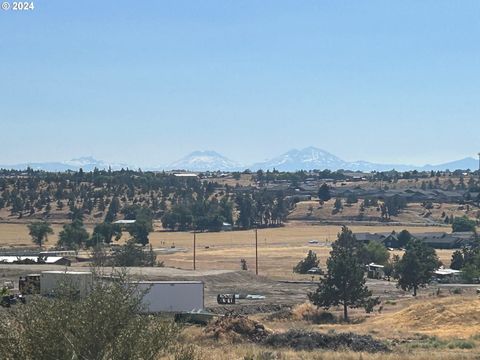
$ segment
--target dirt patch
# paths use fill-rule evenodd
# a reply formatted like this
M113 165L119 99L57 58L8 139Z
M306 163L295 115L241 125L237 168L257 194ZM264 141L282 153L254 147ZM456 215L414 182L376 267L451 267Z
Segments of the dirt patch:
M265 340L263 344L274 347L288 347L297 350L313 350L317 349L336 350L340 350L344 349L361 352L386 352L390 350L385 344L375 339L368 335L360 335L352 333L328 334L297 330L291 330L284 333L270 335Z
M265 328L264 325L243 315L228 313L226 315L211 323L205 328L204 332L217 340L225 340L233 342L239 342L243 340L246 340L258 343L263 341L266 337L270 335L271 331Z

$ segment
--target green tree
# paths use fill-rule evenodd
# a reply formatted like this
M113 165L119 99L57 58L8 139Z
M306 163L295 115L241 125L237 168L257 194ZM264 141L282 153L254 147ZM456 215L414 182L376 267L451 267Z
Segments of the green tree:
M434 272L439 267L439 261L434 249L430 247L420 240L413 238L407 245L405 253L397 264L395 270L398 277L398 286L407 291L413 290L413 295L416 296L419 287L425 287L430 281Z
M83 222L76 220L71 223L64 225L62 230L59 235L59 239L57 245L63 248L70 249L79 249L85 245L89 238L89 234L84 227Z
M317 306L327 309L333 306L343 305L344 321L348 320L348 307L355 308L363 307L368 312L372 311L373 307L380 303L379 299L372 297L372 293L365 284L366 283L364 266L359 259L359 244L352 232L345 226L344 226L336 241L332 245L332 250L327 261L327 273L316 291L309 294L310 301Z
M330 189L328 185L325 183L323 183L319 188L318 192L317 194L320 201L327 201L331 199Z
M117 197L113 197L108 209L107 213L105 217L105 222L113 222L115 219L117 214L120 209L120 202L118 198Z
M136 220L135 223L131 224L128 225L128 231L135 243L136 243L140 244L144 246L149 243L149 239L148 237L152 227L148 222L140 220Z
M471 231L472 232L476 232L476 223L474 220L470 220L468 217L464 216L460 217L455 217L452 223L452 231L455 232L467 232Z
M343 208L343 206L341 198L336 198L333 207L333 213L336 213L340 212Z
M361 246L359 250L359 255L361 259L364 264L374 263L383 265L387 263L389 259L390 255L388 250L382 243L375 241L371 241L366 245Z
M41 221L39 222L34 222L30 224L27 226L29 230L29 234L31 237L33 242L37 245L41 247L44 241L48 241L48 236L49 234L53 234L53 231L51 227L47 222Z
M456 270L460 270L464 265L464 260L463 253L459 250L455 250L452 255L451 260L450 268Z
M358 202L358 198L356 194L355 193L352 193L348 194L348 195L346 199L346 203L349 205L351 205Z
M469 283L477 283L480 278L480 268L474 264L472 263L468 263L462 268L462 272L461 275L464 282Z
M400 248L404 248L409 242L412 238L412 235L407 230L403 230L398 234L397 238L399 242L399 246Z
M115 237L116 242L122 237L122 231L120 225L116 224L108 223L103 223L97 224L94 228L91 240L92 239L95 239L95 241L91 241L92 245L100 243L104 243L108 244L112 242L112 238Z
M311 250L309 250L307 255L305 259L303 259L293 268L293 272L302 274L306 274L311 268L320 266L319 265L319 260L317 257L316 253Z
M255 216L256 210L254 200L250 194L242 194L237 196L235 200L239 213L237 220L237 224L241 227L246 229L251 228L255 220Z
M73 205L70 209L69 217L73 223L75 220L83 221L84 216L83 214L83 210L74 206Z
M0 348L0 358L6 360L70 360L75 359L126 360L156 359L170 356L180 351L180 346L178 337L180 329L173 323L159 317L140 315L143 308L142 299L144 294L123 275L119 274L108 281L96 280L89 295L82 299L72 298L67 286L61 287L54 298L34 297L20 308L2 313L2 320L0 324L0 337L2 341Z
M151 247L147 251L143 248L139 247L134 241L130 240L126 244L117 249L116 249L112 257L112 265L119 267L130 267L135 266L140 267L147 266L149 267L159 265L163 266L163 263L156 263L156 256Z

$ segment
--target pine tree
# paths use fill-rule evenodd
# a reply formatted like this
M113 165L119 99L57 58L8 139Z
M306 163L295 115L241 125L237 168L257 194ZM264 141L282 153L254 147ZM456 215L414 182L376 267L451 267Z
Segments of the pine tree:
M320 187L318 191L318 196L319 200L323 201L327 201L331 199L331 196L329 186L325 183L323 183Z
M333 306L343 305L344 314L344 320L348 321L348 307L355 308L363 307L368 312L372 311L373 307L380 303L379 299L372 297L372 293L365 284L366 281L365 276L364 267L359 258L359 245L353 233L345 226L344 226L336 242L332 244L332 250L330 253L330 257L327 261L327 273L316 291L309 294L310 301L317 306L327 309Z
M406 250L403 256L396 266L395 270L398 276L398 286L406 291L413 290L413 295L416 296L419 287L425 287L430 281L434 271L439 265L439 261L434 249L430 247L420 240L412 238L407 245Z

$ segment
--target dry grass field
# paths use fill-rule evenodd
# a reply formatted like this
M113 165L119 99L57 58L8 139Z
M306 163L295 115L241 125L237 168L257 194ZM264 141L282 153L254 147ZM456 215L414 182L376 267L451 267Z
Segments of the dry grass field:
M310 249L316 252L323 267L331 249L330 243L335 240L341 226L317 226L290 223L289 225L281 228L263 229L258 230L259 273L276 278L293 279L299 276L292 273L292 269L307 253ZM240 259L245 258L250 269L254 270L255 260L255 233L252 229L248 231L239 231L197 234L196 239L197 248L196 255L197 269L225 269L240 270ZM184 232L155 232L150 235L151 243L154 248L175 246L188 250L167 255L159 254L158 258L165 262L166 266L185 268L192 268L192 256L193 234ZM375 232L400 231L405 227L377 226L351 226L350 229L355 232ZM445 228L425 227L408 227L407 229L413 233L428 231L445 231ZM445 264L449 264L452 250L437 250L437 254ZM309 244L308 240L318 240L320 244Z
M294 279L299 277L292 273L293 266L304 257L310 249L316 252L323 267L329 255L331 242L335 240L341 227L336 225L320 226L294 222L290 222L286 227L263 229L258 229L258 242L259 270L260 274L282 279ZM240 270L240 259L245 258L250 270L254 270L255 262L255 234L254 230L212 233L197 233L196 238L196 259L197 269L205 270L214 269L221 269ZM158 255L158 260L163 261L166 266L187 269L192 269L193 245L193 234L189 232L165 232L157 230L150 234L150 243ZM17 247L32 246L26 224L0 223L0 247ZM400 231L405 228L401 226L350 226L353 232L381 232ZM412 233L428 231L445 231L444 227L420 227L405 227ZM62 225L53 224L54 235L49 236L48 246L53 246L56 242ZM436 250L443 263L449 265L452 250ZM167 255L163 249L171 249L173 245L177 251ZM309 244L308 240L318 240L320 244ZM128 238L128 234L124 233L121 242ZM93 228L86 227L91 232Z
M472 219L477 219L480 214L480 210L476 207L472 205L446 204L434 203L432 209L426 209L419 203L409 203L407 207L401 211L399 215L391 217L391 221L403 224L419 225L423 224L450 227L451 225L444 224L444 215L457 217L466 216ZM344 204L344 208L338 213L332 214L333 207L335 199L331 199L320 207L318 201L304 201L297 203L296 208L289 214L288 219L293 220L316 221L358 221L358 216L360 212L360 208L361 200L357 203L349 205ZM369 207L365 209L362 221L380 221L381 214L376 207Z
M315 310L312 305L302 304L293 309L293 318L286 320L270 320L262 314L253 316L254 319L264 324L266 328L277 333L293 329L326 333L341 333L352 332L358 334L369 335L388 344L393 351L389 353L361 353L349 351L296 351L286 348L271 348L249 343L232 343L227 339L214 341L205 334L201 327L188 327L183 335L186 342L197 344L197 350L202 358L209 359L316 359L329 360L352 359L373 360L388 359L392 360L409 359L478 359L480 340L480 298L473 296L456 296L445 297L423 297L415 299L402 299L395 303L385 305L384 311L371 314L362 318L357 314L357 321L347 324L343 323L316 325L301 319L302 313Z
M366 315L362 310L351 310L351 317L357 321L346 324L341 323L316 325L300 318L287 320L270 320L261 313L250 316L275 332L282 332L293 328L311 331L366 334L388 343L397 342L392 353L361 353L349 351L296 351L292 349L271 348L246 342L240 343L221 343L205 336L201 327L189 326L184 331L183 336L186 343L195 344L199 359L272 359L337 360L350 359L361 360L439 359L443 360L464 359L477 359L480 346L480 299L474 295L474 289L453 296L446 288L439 297L433 295L435 289L421 290L417 300L406 294L394 294L393 290L383 291L384 286L372 284L376 293L382 297L383 303L382 311ZM259 273L268 277L255 280L252 274L252 282L259 281L258 285L247 283L235 285L236 279L248 282L248 276L239 276L244 272L214 275L205 277L209 299L221 289L246 288L250 291L265 292L273 300L275 294L289 294L295 289L274 280L310 280L310 276L292 274L292 268L311 249L317 253L323 267L329 254L330 247L341 227L336 225L311 225L305 222L291 221L284 228L258 229ZM200 233L196 235L198 270L240 269L240 258L246 258L251 275L255 267L255 230L212 233ZM189 232L164 232L156 222L156 231L150 234L151 244L165 266L192 269L193 234ZM31 246L26 224L1 223L0 228L0 246ZM401 231L405 226L350 226L354 232L380 232ZM446 231L444 227L411 226L405 228L413 233L428 231ZM437 250L440 259L448 266L452 250ZM50 236L48 245L54 245L62 225L53 224L54 234ZM296 285L303 296L299 303L305 300L306 286ZM216 278L231 278L231 286L224 282L214 283ZM308 240L318 240L319 244L309 244ZM340 310L333 308L332 312L338 315ZM388 290L395 285L388 283ZM124 234L122 243L129 234ZM174 250L171 254L164 253Z

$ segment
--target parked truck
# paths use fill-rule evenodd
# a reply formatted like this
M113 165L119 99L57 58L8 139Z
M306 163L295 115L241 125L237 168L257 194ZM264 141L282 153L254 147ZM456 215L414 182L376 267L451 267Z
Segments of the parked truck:
M140 291L147 291L143 299L143 304L145 307L145 312L150 313L168 312L175 313L183 313L204 309L204 283L201 281L141 281L135 283Z
M88 295L93 283L93 274L90 272L68 271L42 271L40 278L40 294L44 296L51 296L55 295L55 291L61 286L67 286L77 292L80 297L84 297Z

